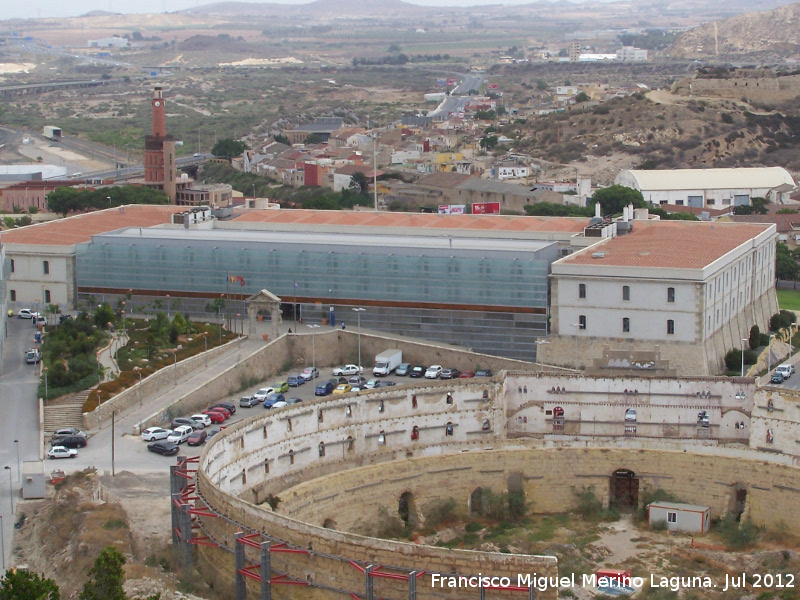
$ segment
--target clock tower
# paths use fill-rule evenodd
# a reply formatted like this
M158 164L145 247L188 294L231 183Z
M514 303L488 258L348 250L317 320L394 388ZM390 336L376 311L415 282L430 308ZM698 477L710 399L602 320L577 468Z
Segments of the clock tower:
M152 130L151 135L147 135L145 141L145 184L164 191L174 203L176 199L176 166L173 136L166 134L165 111L165 103L161 87L155 87L152 102Z

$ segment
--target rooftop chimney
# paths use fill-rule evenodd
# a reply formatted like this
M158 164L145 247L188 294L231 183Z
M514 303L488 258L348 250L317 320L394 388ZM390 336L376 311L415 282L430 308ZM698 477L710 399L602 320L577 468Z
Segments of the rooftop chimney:
M595 205L595 217L601 217L601 209L600 204L598 201Z

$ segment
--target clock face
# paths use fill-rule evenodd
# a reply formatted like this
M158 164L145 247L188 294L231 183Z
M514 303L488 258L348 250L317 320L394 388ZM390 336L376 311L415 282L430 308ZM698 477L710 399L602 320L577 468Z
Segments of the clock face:
M155 101L154 104L155 107L159 107L161 103L159 102L161 101Z

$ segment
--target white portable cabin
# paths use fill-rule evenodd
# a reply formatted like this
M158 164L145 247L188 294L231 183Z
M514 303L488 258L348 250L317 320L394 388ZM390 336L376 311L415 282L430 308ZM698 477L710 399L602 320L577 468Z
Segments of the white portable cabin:
M648 522L651 527L656 523L661 521L666 522L668 531L679 531L693 533L704 533L710 530L710 508L706 506L667 502L654 502L647 505L648 517Z

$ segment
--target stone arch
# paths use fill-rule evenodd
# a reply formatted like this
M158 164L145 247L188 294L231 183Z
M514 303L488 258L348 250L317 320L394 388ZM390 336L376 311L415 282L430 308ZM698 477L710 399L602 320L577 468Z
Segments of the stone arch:
M483 515L488 507L487 496L486 490L479 486L472 491L469 498L469 504L468 506L470 515L479 516Z
M400 495L398 503L398 515L406 527L413 529L418 523L418 514L415 499L412 493L407 491Z
M260 292L246 299L249 324L249 337L255 334L256 325L255 325L259 312L264 311L269 312L270 316L270 339L274 339L278 337L279 333L279 326L282 322L281 305L281 299L263 288Z
M744 483L737 482L731 486L731 495L729 503L729 511L734 515L737 522L740 521L746 509L747 503L747 487Z
M639 498L638 494L639 490L639 479L634 472L628 469L618 469L611 474L610 483L610 489L609 502L615 505L621 509L635 510L638 506Z
M329 518L325 519L322 526L327 529L333 529L333 530L337 529L337 525L335 521L332 519Z

